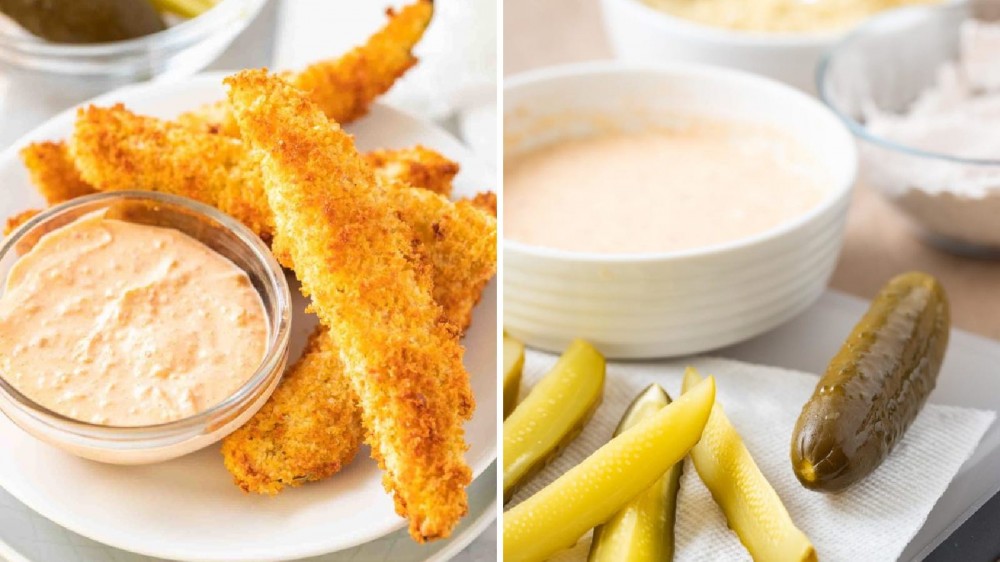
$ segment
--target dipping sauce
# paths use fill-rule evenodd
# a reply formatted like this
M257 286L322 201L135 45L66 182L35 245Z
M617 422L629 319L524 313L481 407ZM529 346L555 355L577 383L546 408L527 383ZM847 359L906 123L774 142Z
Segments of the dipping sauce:
M646 4L675 16L706 25L746 31L781 32L843 31L882 11L909 5L936 4L943 0L643 0Z
M0 304L0 376L29 398L52 411L90 423L119 426L133 426L163 423L197 414L229 397L253 375L265 355L268 333L263 304L245 272L209 247L177 230L108 219L95 212L47 234L11 268Z
M569 251L614 254L655 253L692 249L724 243L761 233L799 216L820 203L827 178L817 161L790 136L771 128L754 124L697 118L675 128L640 132L612 132L558 142L504 161L504 238L528 244Z

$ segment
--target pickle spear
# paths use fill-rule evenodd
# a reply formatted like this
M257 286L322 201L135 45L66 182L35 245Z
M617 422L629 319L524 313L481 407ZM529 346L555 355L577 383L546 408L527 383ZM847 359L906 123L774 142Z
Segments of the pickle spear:
M725 515L729 526L737 535L754 560L770 562L799 561L817 561L815 550L807 537L794 524L780 498L760 471L740 437L719 404L715 404L701 439L690 454L698 474ZM682 386L683 396L697 388L702 378L695 369L689 367L685 372Z
M949 306L945 292L937 280L927 274L912 272L895 277L880 292L821 377L811 398L804 406L792 435L791 458L796 477L807 488L820 491L840 491L864 478L880 465L916 417L936 383L949 338Z
M503 464L504 502L508 502L519 486L539 471L562 451L581 431L601 402L605 375L605 358L595 349L581 339L572 343L549 373L544 376L522 403L517 406L503 424Z
M503 414L505 420L516 407L518 398L524 361L524 347L521 342L504 334L503 339L503 365L504 369L503 390Z
M504 514L503 521L504 562L534 562L544 560L560 550L571 547L586 531L607 520L655 482L687 454L699 439L711 412L715 394L714 379L708 378L676 401L614 438L548 486Z
M677 462L648 489L630 502L605 523L595 529L588 558L588 562L616 562L624 560L631 562L657 562L673 560L674 547L674 529L676 510L676 501L683 462ZM614 437L633 427L643 420L653 416L660 410L672 402L669 396L658 384L652 384L639 394L626 411L614 433Z
M166 29L165 24L151 4L144 0L47 0L43 2L36 0L0 0L0 11L8 16L31 33L46 40L58 43L97 43L124 40L147 35Z

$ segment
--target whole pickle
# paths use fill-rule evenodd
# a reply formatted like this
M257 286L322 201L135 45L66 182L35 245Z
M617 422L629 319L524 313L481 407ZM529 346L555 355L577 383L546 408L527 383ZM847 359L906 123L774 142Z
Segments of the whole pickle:
M99 43L129 39L151 34L163 30L166 26L156 9L146 0L0 0L0 11L8 16L31 33L46 40L58 43Z
M806 488L822 491L838 491L860 481L880 465L916 417L935 385L948 342L950 321L947 297L939 282L927 274L912 272L893 278L880 292L830 364L801 413L792 436L791 457L795 474Z

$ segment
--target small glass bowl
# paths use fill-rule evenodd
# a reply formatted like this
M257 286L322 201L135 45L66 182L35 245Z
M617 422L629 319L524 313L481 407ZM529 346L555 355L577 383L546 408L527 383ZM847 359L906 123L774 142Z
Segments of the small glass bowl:
M79 198L46 210L19 227L0 247L0 292L14 263L35 245L42 236L85 215L103 210L109 218L176 229L198 240L229 259L246 272L262 300L269 326L267 350L260 366L245 384L224 401L190 417L157 425L126 427L93 424L70 418L37 404L0 377L0 410L18 426L33 436L81 457L114 464L140 464L158 462L184 455L216 442L246 422L268 399L281 377L287 361L291 318L290 293L284 273L265 244L242 224L213 208L185 198L152 192L125 191L97 194Z
M865 122L872 109L887 113L902 113L938 79L938 67L959 57L962 24L971 17L992 16L976 12L973 5L955 5L946 7L908 8L877 17L855 30L825 56L818 69L817 80L820 97L853 132L859 143L862 182L875 189L916 224L927 241L945 250L961 254L988 257L1000 255L1000 221L995 220L1000 210L1000 159L975 159L908 146L873 133ZM957 178L974 179L984 187L973 193L948 189Z
M156 33L128 40L93 44L69 44L48 42L13 26L13 22L0 27L0 65L55 74L94 78L128 77L134 81L152 78L171 71L189 74L196 72L216 58L259 12L267 0L223 0L200 16L182 22Z
M203 69L220 55L257 15L267 0L221 0L214 7L201 15L156 33L128 40L94 44L62 44L49 42L29 34L7 18L0 16L0 114L10 117L42 105L50 112L70 107L90 98L129 84L156 78L175 79L186 77Z

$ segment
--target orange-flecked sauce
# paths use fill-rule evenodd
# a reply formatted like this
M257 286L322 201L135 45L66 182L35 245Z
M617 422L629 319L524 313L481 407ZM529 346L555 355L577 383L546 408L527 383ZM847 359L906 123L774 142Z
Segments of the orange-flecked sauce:
M253 375L265 355L268 333L263 304L245 272L204 244L176 230L126 222L91 214L47 234L12 267L0 305L0 375L20 392L46 408L78 420L104 425L135 426L168 422L196 414L226 399Z

